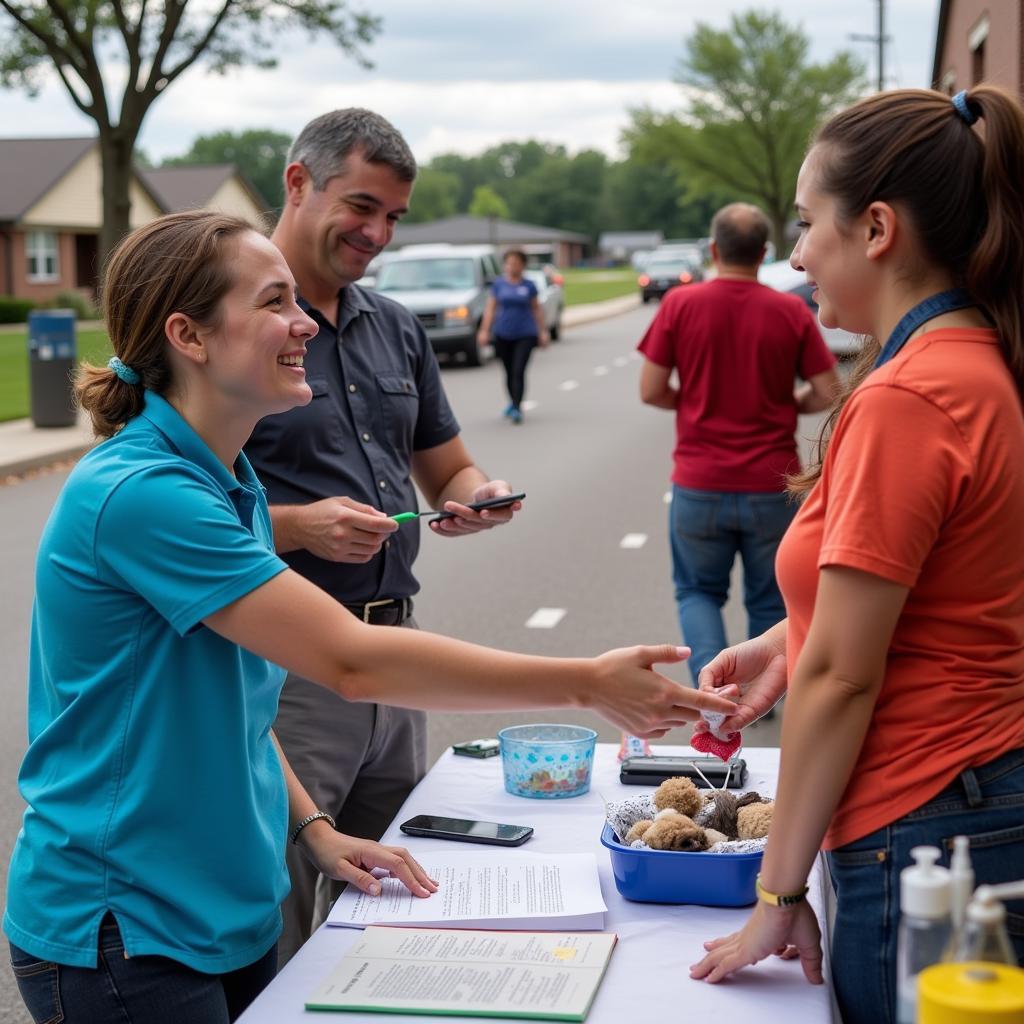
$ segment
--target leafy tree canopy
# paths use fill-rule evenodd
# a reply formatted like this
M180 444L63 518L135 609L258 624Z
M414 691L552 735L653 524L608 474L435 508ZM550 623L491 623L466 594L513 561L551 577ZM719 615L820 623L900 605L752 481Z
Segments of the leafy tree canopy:
M292 28L331 36L344 52L367 65L360 46L369 43L379 30L379 20L365 13L352 11L345 0L165 0L153 5L144 0L0 0L0 85L38 92L47 71L55 71L73 103L97 124L103 173L103 225L100 238L101 257L129 227L132 154L146 113L159 96L192 66L201 61L219 73L243 64L272 68L280 36Z
M692 191L725 193L760 204L770 216L780 249L794 198L797 173L811 135L822 117L855 99L864 86L863 67L850 53L840 53L824 65L809 62L809 40L800 29L788 26L778 14L752 11L733 16L729 29L723 31L699 24L685 44L685 53L677 69L676 81L688 89L689 107L678 115L659 115L648 109L635 110L625 139L639 159L674 167Z

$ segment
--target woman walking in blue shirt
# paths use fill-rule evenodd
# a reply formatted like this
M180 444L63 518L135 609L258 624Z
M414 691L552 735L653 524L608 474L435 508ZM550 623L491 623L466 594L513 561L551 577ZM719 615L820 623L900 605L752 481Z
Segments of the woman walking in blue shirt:
M314 804L286 763L271 730L286 668L355 699L429 709L590 707L632 733L655 734L695 717L699 707L733 710L731 702L695 694L653 672L650 665L683 657L675 647L630 648L589 659L549 659L501 653L417 631L366 625L275 556L266 498L241 449L258 419L310 401L302 360L316 325L297 305L295 281L277 248L243 221L209 212L164 216L129 236L112 257L103 289L107 327L116 355L104 369L84 368L78 394L104 441L76 465L58 499L39 544L29 670L29 745L18 780L27 807L10 866L4 926L20 991L35 1020L96 1024L225 1024L236 1017L274 974L281 902L289 889L284 854L288 840L299 845L321 872L377 894L372 868L387 869L420 898L437 888L406 850L342 835Z
M493 331L495 349L505 368L507 390L511 401L503 413L514 423L519 424L523 419L521 406L525 390L525 378L526 368L533 350L537 345L545 347L550 343L535 284L525 277L526 255L524 251L512 249L506 252L503 265L504 274L492 284L478 335L478 343L487 344Z

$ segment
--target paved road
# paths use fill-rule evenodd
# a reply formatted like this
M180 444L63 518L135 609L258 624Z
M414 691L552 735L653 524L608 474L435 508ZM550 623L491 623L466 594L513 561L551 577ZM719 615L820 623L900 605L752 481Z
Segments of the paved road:
M528 492L527 506L512 526L482 536L446 541L425 532L417 571L423 584L416 615L423 627L491 645L550 655L590 655L621 644L677 642L678 632L671 592L664 497L668 484L673 433L672 415L641 406L636 398L639 364L632 352L654 310L648 306L612 319L567 330L562 341L535 355L530 371L528 399L537 403L518 428L499 416L505 402L499 365L481 368L445 367L444 380L473 455L489 472ZM24 692L34 553L41 526L67 473L55 471L0 489L0 562L4 567L0 622L0 881L6 886L6 865L22 809L14 781L25 743ZM592 722L606 741L618 739L615 731L584 714L555 712L538 715L435 715L430 728L431 759L454 740L494 734L503 724L547 718ZM28 1024L7 970L0 966L0 1020ZM525 622L540 607L565 609L564 618L552 629L528 629ZM751 729L748 744L777 744L777 721ZM726 610L732 640L741 638L746 622L734 598ZM647 537L641 547L623 548L620 544L629 533ZM676 678L685 678L682 666L667 670Z

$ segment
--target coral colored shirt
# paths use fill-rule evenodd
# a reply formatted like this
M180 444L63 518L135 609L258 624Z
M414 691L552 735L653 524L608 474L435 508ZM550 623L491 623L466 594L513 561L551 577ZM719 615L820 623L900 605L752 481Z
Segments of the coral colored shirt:
M823 341L816 319L799 296L778 292L753 280L718 278L708 282L669 290L638 348L647 359L663 368L676 369L679 378L673 480L678 486L701 490L737 492L782 492L785 488L785 476L800 470L795 437L797 410L793 395L795 377L808 379L832 368L836 362Z
M788 611L787 652L791 677L810 627L820 567L848 566L911 588L893 636L883 682L870 727L850 781L838 805L823 844L829 850L850 843L898 819L934 797L966 767L984 764L1024 743L1024 413L994 331L983 329L940 329L914 340L895 358L869 376L850 399L840 416L821 475L779 548L776 570Z

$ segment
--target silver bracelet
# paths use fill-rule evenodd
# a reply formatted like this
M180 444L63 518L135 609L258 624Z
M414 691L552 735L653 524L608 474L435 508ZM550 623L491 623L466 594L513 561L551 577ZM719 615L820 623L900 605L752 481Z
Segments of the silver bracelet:
M300 821L291 832L290 840L293 844L297 843L298 836L305 827L316 820L323 819L330 823L332 828L336 828L336 823L332 816L325 812L321 811L309 815Z

